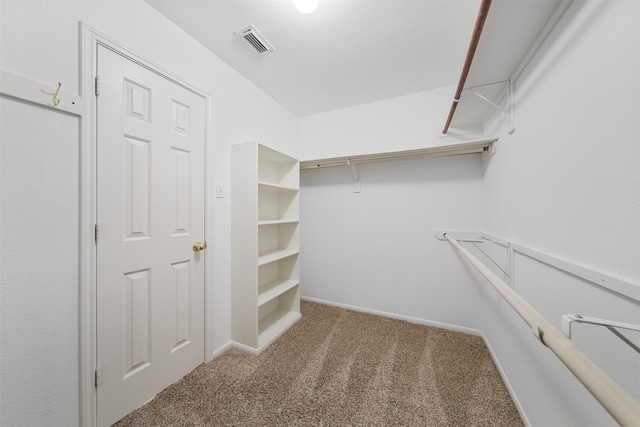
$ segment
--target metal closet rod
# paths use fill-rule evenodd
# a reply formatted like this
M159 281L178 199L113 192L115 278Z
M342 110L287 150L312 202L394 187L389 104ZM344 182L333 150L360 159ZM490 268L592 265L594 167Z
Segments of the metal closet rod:
M489 10L492 0L482 0L469 46L463 68L451 108L446 123L442 132L443 134L447 133L452 120L466 82L477 47Z
M640 402L586 355L566 336L551 324L527 302L487 267L447 233L443 236L480 272L516 312L531 328L537 338L555 354L620 425L625 426L637 426L640 419Z

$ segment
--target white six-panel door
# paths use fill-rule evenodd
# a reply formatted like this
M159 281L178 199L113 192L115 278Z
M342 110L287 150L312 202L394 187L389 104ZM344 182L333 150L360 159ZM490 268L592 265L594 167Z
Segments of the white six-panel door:
M97 413L99 426L110 425L204 362L204 253L193 250L194 242L204 242L204 154L206 115L206 99L158 74L104 47L98 46L99 94L97 98L97 219L99 230L97 245L97 366L100 378L97 387Z

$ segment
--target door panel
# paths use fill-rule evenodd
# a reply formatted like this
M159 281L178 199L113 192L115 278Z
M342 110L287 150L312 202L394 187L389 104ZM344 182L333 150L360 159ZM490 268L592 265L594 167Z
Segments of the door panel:
M97 220L100 226L100 238L97 244L97 365L100 370L101 381L97 388L98 426L110 425L204 362L204 256L192 249L194 241L204 241L204 155L206 112L206 100L172 81L106 48L98 46L98 72L101 90L97 98Z

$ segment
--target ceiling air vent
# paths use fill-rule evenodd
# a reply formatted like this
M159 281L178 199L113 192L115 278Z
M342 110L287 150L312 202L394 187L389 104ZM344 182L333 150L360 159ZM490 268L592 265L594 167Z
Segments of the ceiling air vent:
M274 50L273 46L269 43L255 27L252 25L238 32L247 42L253 46L259 54L265 54L270 52Z

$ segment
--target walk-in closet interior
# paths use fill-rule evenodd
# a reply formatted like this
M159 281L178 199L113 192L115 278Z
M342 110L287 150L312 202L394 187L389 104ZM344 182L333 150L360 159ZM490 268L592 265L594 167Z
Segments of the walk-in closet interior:
M640 426L640 2L627 0L0 0L0 426L210 425L411 425Z

